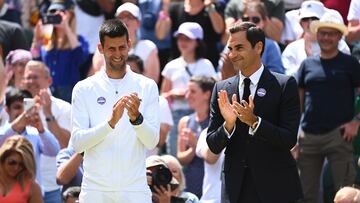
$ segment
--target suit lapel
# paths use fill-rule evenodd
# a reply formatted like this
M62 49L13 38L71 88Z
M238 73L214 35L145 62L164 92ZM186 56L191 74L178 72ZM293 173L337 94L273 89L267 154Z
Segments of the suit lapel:
M270 96L269 93L271 89L271 87L274 83L271 81L275 78L274 77L270 72L270 71L266 69L266 66L261 76L255 92L254 99L254 112L256 115L260 111L261 107L266 99L266 98Z
M238 74L237 76L233 77L233 79L229 81L226 87L225 88L228 94L228 97L231 104L232 102L232 95L235 94L237 95L237 101L241 101L239 99L239 92L238 88L239 84L239 78L240 78Z

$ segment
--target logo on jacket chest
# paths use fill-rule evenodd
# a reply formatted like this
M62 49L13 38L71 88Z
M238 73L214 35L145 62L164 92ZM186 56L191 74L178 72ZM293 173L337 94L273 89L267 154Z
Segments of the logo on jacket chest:
M97 99L97 103L101 105L102 105L106 103L106 99L105 98L101 96L102 97L98 97Z

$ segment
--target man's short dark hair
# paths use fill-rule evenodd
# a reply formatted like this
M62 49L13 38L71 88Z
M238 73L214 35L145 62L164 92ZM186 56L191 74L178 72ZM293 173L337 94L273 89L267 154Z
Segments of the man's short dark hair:
M6 107L10 108L11 104L18 101L23 102L23 99L26 98L32 98L32 97L31 93L26 90L23 90L10 86L6 89L6 96L5 103Z
M203 92L209 91L212 92L213 88L215 85L216 81L213 77L205 76L193 76L190 80L190 82L194 82L195 83L201 88Z
M229 32L232 34L242 31L245 31L247 40L249 41L253 49L258 42L262 42L263 43L263 47L261 52L261 56L263 54L265 46L265 35L264 31L260 28L256 26L257 25L251 22L240 22L242 23L237 23L229 29Z
M109 19L111 20L107 20L101 25L99 33L99 37L101 45L104 46L105 35L111 38L120 37L126 36L127 42L129 39L129 35L128 30L125 24L119 20L117 19Z

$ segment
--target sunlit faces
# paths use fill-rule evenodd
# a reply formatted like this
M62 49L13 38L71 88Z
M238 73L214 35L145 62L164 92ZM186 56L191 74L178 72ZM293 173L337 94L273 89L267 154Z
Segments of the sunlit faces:
M197 83L193 82L190 81L188 84L188 88L185 96L189 104L190 108L195 109L208 103L208 102L210 98L210 92L204 92Z
M197 45L197 41L190 38L183 34L179 34L177 38L177 44L180 51L183 56L186 52L187 53L195 52Z
M260 54L262 46L258 45L262 42L258 42L253 48L248 40L247 40L245 31L240 31L229 35L228 46L229 51L228 55L234 66L241 71L245 71L254 67L252 66L257 66L256 60L260 60L260 58L256 56Z
M342 35L342 34L339 30L331 28L319 28L317 32L317 39L320 47L323 52L331 52L336 50L338 46L339 40L341 39Z
M24 168L23 160L20 154L16 152L14 152L8 156L2 164L3 164L4 173L9 177L14 178L21 172Z
M41 89L47 88L49 87L51 83L51 79L47 72L41 67L26 67L25 69L23 81L24 88L28 91L34 96L38 94Z
M128 56L128 52L130 48L131 44L130 41L127 40L125 34L124 36L111 38L107 36L105 36L104 41L104 46L103 48L100 44L98 47L99 51L104 55L105 62L106 64L106 68L112 71L122 71L126 69L126 61Z

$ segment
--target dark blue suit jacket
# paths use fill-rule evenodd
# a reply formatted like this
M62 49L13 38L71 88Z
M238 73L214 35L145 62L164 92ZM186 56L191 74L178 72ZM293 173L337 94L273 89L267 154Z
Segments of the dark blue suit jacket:
M218 154L225 148L225 159L223 171L225 176L225 191L231 203L235 203L239 198L244 172L243 164L247 164L253 175L254 182L259 198L263 202L291 202L302 198L302 191L296 164L289 150L296 144L298 128L300 119L300 105L297 84L294 78L280 74L270 72L265 68L260 78L257 89L263 88L266 92L264 96L258 96L256 90L254 100L254 114L262 118L262 120L254 136L248 135L248 128L244 128L244 123L237 119L235 132L229 140L223 126L224 120L220 112L217 101L218 97L217 93L221 90L227 90L230 102L233 94L239 95L238 85L239 83L239 75L233 77L223 81L218 82L214 88L211 100L211 112L207 138L207 142L211 151Z

